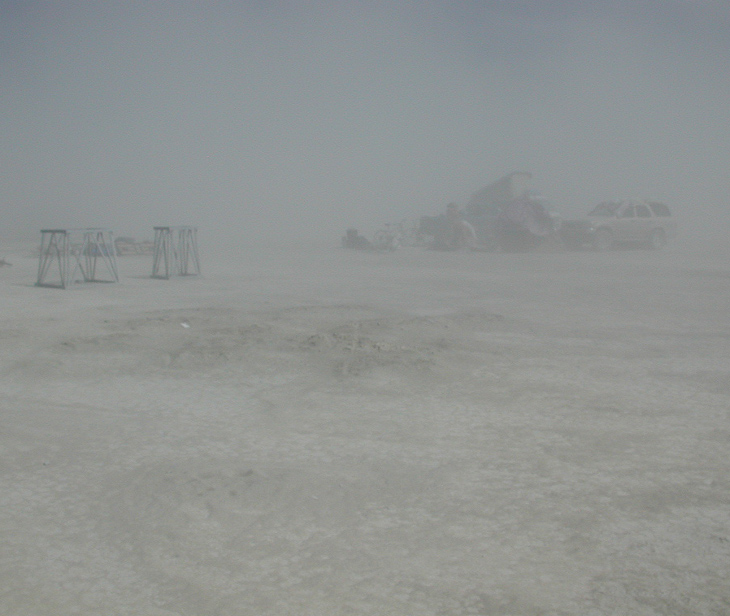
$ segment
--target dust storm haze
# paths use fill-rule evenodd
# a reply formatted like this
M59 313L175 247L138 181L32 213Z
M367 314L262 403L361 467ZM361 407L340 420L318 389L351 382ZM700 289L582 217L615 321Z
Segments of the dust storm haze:
M620 2L508 1L494 2L102 2L0 2L1 165L3 178L0 194L5 237L34 238L40 228L109 227L118 235L149 236L153 225L197 224L207 244L309 241L337 243L348 225L370 233L381 224L440 212L447 201L465 203L473 192L511 170L532 171L536 187L565 215L581 214L601 200L628 197L660 199L674 207L684 241L722 241L729 231L730 96L730 7L719 1Z
M730 613L730 6L726 0L0 2L0 616L725 616ZM513 170L533 173L532 185L568 219L607 199L663 200L675 215L647 237L660 250L611 250L600 230L563 219L560 242L551 231L529 239L534 250L427 250L422 241L395 250L345 250L339 241L348 227L369 237L383 224L443 212ZM198 226L203 275L152 276L152 226ZM118 284L92 284L90 263L113 262L104 245L67 244L67 259L53 248L38 250L39 229L104 227L140 241L120 243ZM34 283L45 273L68 275L66 289ZM590 233L596 250L579 250L579 233ZM451 231L471 228L451 214Z

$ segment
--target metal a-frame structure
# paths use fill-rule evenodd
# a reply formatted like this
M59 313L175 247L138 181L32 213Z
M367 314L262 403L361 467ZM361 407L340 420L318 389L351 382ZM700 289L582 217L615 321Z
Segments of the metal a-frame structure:
M200 274L200 266L197 242L197 228L186 226L169 226L165 227L154 227L154 252L152 278L168 279L173 276L194 276Z
M41 229L41 243L37 282L35 286L53 287L66 289L74 281L93 282L118 282L119 278L112 230L93 227L84 229ZM106 276L100 277L104 272L99 270L105 270ZM99 268L100 263L103 267Z

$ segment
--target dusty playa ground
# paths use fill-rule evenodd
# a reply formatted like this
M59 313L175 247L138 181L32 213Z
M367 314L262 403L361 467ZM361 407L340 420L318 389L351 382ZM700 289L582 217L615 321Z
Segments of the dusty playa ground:
M204 277L163 281L150 279L151 257L120 257L121 283L81 285L66 291L34 287L37 263L30 248L3 246L13 266L0 269L1 318L0 545L0 615L420 615L722 615L730 613L730 318L730 269L727 258L675 248L662 252L490 254L448 254L409 249L391 254L356 253L328 247L287 254L229 256L225 261L203 254Z

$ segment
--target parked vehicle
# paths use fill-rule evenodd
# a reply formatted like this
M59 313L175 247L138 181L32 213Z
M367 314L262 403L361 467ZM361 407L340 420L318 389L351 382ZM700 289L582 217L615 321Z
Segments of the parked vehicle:
M601 202L585 218L563 221L560 230L560 236L567 248L571 249L592 248L599 251L609 250L619 245L635 245L655 249L659 249L665 246L667 241L676 237L676 222L672 219L671 210L662 202L625 200L616 202Z

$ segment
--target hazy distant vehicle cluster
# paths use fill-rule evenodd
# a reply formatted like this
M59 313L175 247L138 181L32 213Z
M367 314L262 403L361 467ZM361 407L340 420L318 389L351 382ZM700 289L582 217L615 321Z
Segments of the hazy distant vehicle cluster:
M344 248L372 250L394 250L401 246L422 245L438 250L464 249L491 252L522 252L541 248L577 250L587 248L603 252L618 246L632 246L657 250L663 247L677 235L676 223L668 206L663 202L652 200L622 200L601 202L584 217L567 218L544 197L529 186L533 175L524 171L514 171L489 184L474 194L463 209L453 202L448 204L445 211L437 215L423 215L415 226L410 230L404 222L384 225L370 241L353 228L348 229L341 242ZM452 239L459 229L468 229L472 240L461 245Z

